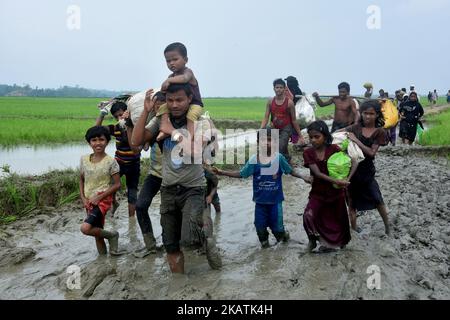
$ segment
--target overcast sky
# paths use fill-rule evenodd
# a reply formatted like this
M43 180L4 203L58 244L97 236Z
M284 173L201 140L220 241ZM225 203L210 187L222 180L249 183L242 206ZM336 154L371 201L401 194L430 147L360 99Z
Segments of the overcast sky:
M374 83L376 91L381 87L391 93L398 88L415 84L419 92L427 92L435 88L443 95L450 87L450 41L448 34L450 27L450 0L357 0L335 1L317 0L311 1L289 0L153 0L149 1L63 0L0 0L0 83L17 84L54 88L64 85L78 85L89 88L119 90L139 90L160 85L169 73L162 52L170 42L181 41L188 47L189 66L198 78L203 96L269 96L273 94L272 82L275 78L293 75L299 79L301 88L309 92L336 93L339 81L350 82L354 95L363 92L362 84L367 81ZM368 29L367 20L374 22L369 26L377 26L378 22L367 10L370 5L377 5L381 11L380 29ZM73 29L77 14L67 8L75 4L80 11L80 29Z

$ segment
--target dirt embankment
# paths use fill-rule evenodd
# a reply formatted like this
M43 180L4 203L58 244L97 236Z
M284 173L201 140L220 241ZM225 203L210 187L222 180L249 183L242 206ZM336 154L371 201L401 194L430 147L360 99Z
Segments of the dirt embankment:
M251 179L241 180L221 179L219 192L223 210L221 215L213 215L215 235L223 256L224 268L219 271L211 271L204 256L196 252L186 252L186 276L171 276L163 253L141 259L135 258L130 252L142 246L142 240L136 220L128 220L125 201L121 203L117 218L107 217L106 229L116 229L121 233L120 246L130 253L120 257L98 257L93 239L82 235L78 228L84 216L82 209L73 205L61 211L49 211L0 228L0 299L283 299L450 299L449 259L450 255L450 169L447 158L414 153L412 148L385 148L376 158L377 178L389 211L393 232L391 238L383 235L383 222L376 211L367 212L358 219L363 230L361 234L352 233L352 240L345 250L327 254L306 254L307 238L302 225L302 214L306 204L310 187L294 177L284 177L285 198L284 209L284 223L291 234L291 240L286 244L276 244L272 236L270 249L261 249L254 229ZM160 243L161 229L159 225L159 195L150 208L154 229ZM80 289L68 286L68 267L74 265L80 272ZM366 283L376 270L380 271L380 289L369 290Z

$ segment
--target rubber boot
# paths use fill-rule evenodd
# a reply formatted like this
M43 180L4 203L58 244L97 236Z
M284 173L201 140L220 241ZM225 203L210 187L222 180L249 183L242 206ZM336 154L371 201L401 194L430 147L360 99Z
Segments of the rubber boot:
M118 245L119 233L116 231L110 231L102 230L101 236L107 239L109 243L110 254L114 256L117 256L122 254L124 253L119 252L118 249Z
M174 273L184 274L184 256L183 252L179 252L170 254L167 254L167 258L171 272Z
M290 239L290 235L288 231L283 231L285 232L278 232L274 233L275 238L277 239L277 242L279 242L281 241L285 243Z
M205 245L205 249L207 260L209 265L213 270L217 270L221 269L222 265L222 260L218 250L215 243L214 239L210 238L206 238Z
M152 232L148 232L150 233L145 233L143 234L143 238L145 245L145 247L136 251L133 255L138 258L143 258L149 255L150 254L154 254L162 249L162 246L158 246L156 243L156 240Z

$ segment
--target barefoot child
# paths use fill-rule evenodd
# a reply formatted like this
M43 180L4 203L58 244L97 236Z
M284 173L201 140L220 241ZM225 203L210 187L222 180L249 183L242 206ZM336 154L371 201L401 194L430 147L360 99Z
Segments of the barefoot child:
M81 226L80 230L83 234L95 237L97 249L100 254L106 254L107 250L104 239L108 239L110 247L110 255L118 255L118 243L119 233L116 231L109 231L103 230L105 217L106 213L112 204L113 198L113 194L120 189L119 165L114 159L105 153L105 149L111 138L108 129L102 126L94 126L88 130L85 136L86 140L92 148L93 153L81 157L80 166L80 181L79 185L81 198L88 215Z
M245 178L253 176L253 200L255 203L255 220L254 222L259 240L263 248L269 247L268 234L267 228L269 227L278 242L282 241L285 242L289 240L289 233L284 229L283 219L282 202L284 198L282 186L282 174L290 174L306 181L310 178L302 175L293 170L284 156L275 150L271 150L271 129L260 129L257 134L258 151L258 155L253 155L250 159L240 171L226 171L214 168L216 174L223 175L235 178Z
M362 211L371 210L377 208L384 222L386 234L390 234L387 211L377 182L375 179L375 170L374 159L379 147L386 144L386 133L383 128L384 124L384 119L381 110L381 104L376 100L370 100L363 103L360 108L361 118L358 123L345 129L349 134L349 139L353 141L360 147L364 154L365 158L359 165L352 179L348 190L349 198L349 207L351 223L353 229L358 231L356 220L356 211Z
M186 83L190 85L193 93L193 96L187 116L187 127L192 140L194 136L194 122L198 120L203 111L203 104L199 88L198 82L192 70L186 67L188 60L186 47L181 43L173 43L166 47L164 53L168 68L173 72L164 82L161 87L161 91L166 91L170 84L184 84ZM167 106L163 105L158 112L156 116L161 116L160 132L156 141L160 141L171 135L174 130L175 130L168 119L169 112Z
M308 135L312 146L304 151L304 163L305 167L309 168L314 178L309 196L309 201L304 211L303 220L304 227L309 239L308 250L310 252L314 250L319 239L321 246L318 251L326 251L344 247L351 240L347 209L345 201L345 193L344 188L350 184L348 180L338 180L330 177L327 168L327 161L333 154L341 150L338 146L332 144L332 137L325 122L321 121L317 121L310 124L307 128ZM349 177L356 171L356 163L352 160L352 167ZM336 189L333 185L333 183L343 188Z

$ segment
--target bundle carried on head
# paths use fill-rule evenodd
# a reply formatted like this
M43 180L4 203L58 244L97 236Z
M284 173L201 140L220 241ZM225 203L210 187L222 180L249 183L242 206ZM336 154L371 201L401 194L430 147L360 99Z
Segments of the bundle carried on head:
M144 109L144 102L147 90L144 90L133 95L128 99L127 103L128 109L130 113L130 117L133 124L134 125L136 124L140 117ZM156 113L152 112L151 112L148 117L146 123L147 124L149 123L150 119L154 117ZM153 90L154 91L151 97L154 98L152 97L160 91L160 89L158 88Z
M373 87L372 83L368 82L364 83L363 87L367 89L373 89Z

